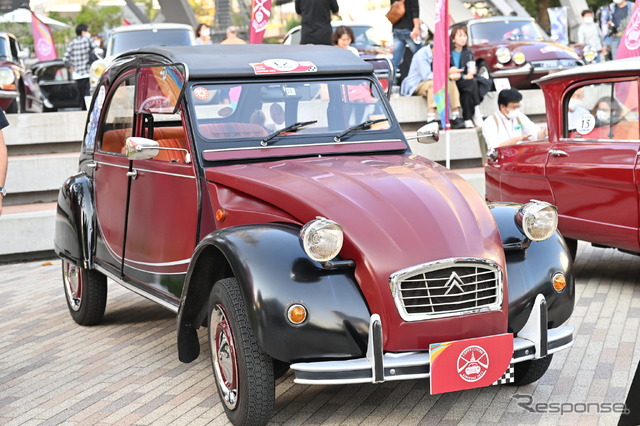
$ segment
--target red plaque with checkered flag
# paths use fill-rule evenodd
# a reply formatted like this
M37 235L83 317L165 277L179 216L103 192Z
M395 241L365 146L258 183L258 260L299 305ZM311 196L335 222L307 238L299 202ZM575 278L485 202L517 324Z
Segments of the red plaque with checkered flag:
M430 350L431 394L435 394L482 387L490 386L500 379L510 366L513 353L513 337L511 333L430 345Z

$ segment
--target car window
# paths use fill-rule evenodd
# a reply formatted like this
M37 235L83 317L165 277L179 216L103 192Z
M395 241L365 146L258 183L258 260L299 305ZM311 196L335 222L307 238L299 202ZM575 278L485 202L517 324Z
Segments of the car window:
M469 29L471 44L475 45L480 44L510 41L530 41L547 40L546 35L538 25L532 21L520 21L522 20L512 21L507 20L502 22L496 21L477 23L472 24Z
M282 82L276 83L250 82L235 84L201 84L192 86L189 91L194 106L198 133L205 139L222 143L231 138L253 138L258 141L274 131L298 122L314 121L296 132L300 136L325 134L330 141L338 133L367 120L388 119L389 117L376 85L369 79L349 79L318 82ZM383 120L360 132L363 133L390 128L390 122Z
M9 45L7 39L3 37L0 37L0 59L5 60L10 60L11 58L10 54L11 56Z
M131 75L119 83L108 103L105 117L100 150L106 152L122 154L125 142L128 137L133 136L134 99L135 93L135 75Z
M188 46L193 44L191 35L189 31L185 29L156 29L152 30L127 31L113 34L108 47L108 55L116 55L128 50L137 49L141 47L153 45L176 46Z
M574 139L636 140L640 139L640 132L638 114L638 87L637 80L618 82L609 82L580 86L568 93L563 103L565 120L564 135Z

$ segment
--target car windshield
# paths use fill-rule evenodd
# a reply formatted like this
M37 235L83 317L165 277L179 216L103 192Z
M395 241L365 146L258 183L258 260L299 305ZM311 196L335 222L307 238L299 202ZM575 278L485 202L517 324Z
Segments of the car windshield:
M6 39L2 37L0 37L0 59L6 60L10 60L11 56L10 49L9 45Z
M178 46L187 46L192 45L191 36L189 31L184 29L156 29L152 30L128 31L113 34L109 44L107 56L117 55L127 50L136 49L151 45Z
M194 107L197 133L207 141L207 148L258 147L265 137L296 123L309 122L313 124L298 127L293 131L278 133L276 145L300 145L334 141L335 136L354 126L370 120L382 120L368 127L350 133L345 142L365 138L373 132L390 128L389 115L380 93L371 79L351 79L318 81L260 82L249 82L234 84L195 84L188 90Z
M543 30L534 21L524 21L520 20L512 21L507 21L502 22L496 21L474 23L469 27L471 44L475 45L480 44L510 41L539 41L548 39Z

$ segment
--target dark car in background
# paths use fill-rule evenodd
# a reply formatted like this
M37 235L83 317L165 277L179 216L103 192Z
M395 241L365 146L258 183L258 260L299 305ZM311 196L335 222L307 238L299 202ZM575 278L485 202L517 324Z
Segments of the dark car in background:
M68 108L82 108L84 103L84 98L81 93L77 81L71 78L71 71L61 58L54 60L38 62L31 66L31 72L37 79L40 89L43 103L43 107L45 112Z
M511 86L518 89L525 89L534 88L533 80L557 71L583 65L583 61L574 50L553 41L540 27L533 18L517 17L496 16L469 20L462 23L467 26L469 38L467 43L475 56L478 74L486 78L508 78Z
M31 70L26 69L23 60L28 54L27 50L22 50L16 37L12 34L4 32L0 32L0 106L6 113L33 112L41 112L43 105L38 85L32 75Z
M497 148L490 156L485 168L486 184L486 198L490 201L524 201L532 198L552 203L558 207L559 227L575 257L578 240L588 241L600 247L610 247L636 254L640 253L640 209L639 205L640 149L640 120L638 71L640 67L640 58L630 58L585 66L547 76L538 81L545 97L548 140L527 142Z

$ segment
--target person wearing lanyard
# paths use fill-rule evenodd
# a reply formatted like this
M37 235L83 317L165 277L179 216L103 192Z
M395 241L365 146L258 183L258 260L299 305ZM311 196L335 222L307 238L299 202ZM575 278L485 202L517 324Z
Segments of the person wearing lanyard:
M485 119L482 126L482 133L488 149L494 149L500 146L506 146L533 139L541 139L547 136L547 132L546 128L541 128L531 121L525 114L520 111L520 103L522 99L521 93L515 89L503 89L498 96L498 111L492 114Z

